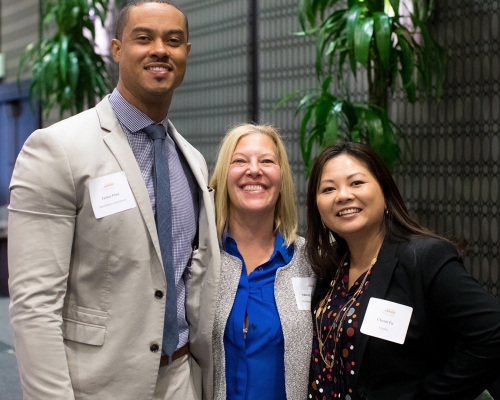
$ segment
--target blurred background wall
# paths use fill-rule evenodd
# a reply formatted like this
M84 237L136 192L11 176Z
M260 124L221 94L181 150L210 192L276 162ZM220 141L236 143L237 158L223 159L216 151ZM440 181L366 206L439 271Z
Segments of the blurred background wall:
M466 267L493 295L500 296L498 253L499 218L498 214L499 186L499 116L500 110L499 87L500 78L499 33L500 0L442 0L437 2L434 16L430 24L450 58L443 99L440 103L423 101L415 105L408 105L399 91L390 99L391 117L399 123L409 139L404 151L406 161L397 167L394 176L413 215L423 224L441 234L468 240L470 252L465 258ZM294 117L295 103L291 103L273 113L273 105L290 92L315 86L314 59L314 46L311 39L292 35L300 29L296 15L298 0L177 0L190 19L192 49L184 83L176 92L170 117L179 131L203 153L210 168L213 164L218 144L224 133L231 125L252 120L272 124L281 129L291 160L299 197L301 232L305 232L304 205L306 183L298 143L298 129L300 118ZM30 126L26 117L15 117L11 110L15 101L26 107L26 90L15 99L2 96L2 91L11 93L15 86L19 56L23 48L38 37L38 0L2 0L0 7L0 51L3 55L5 66L0 83L0 207L7 204L8 182L15 157L26 135L25 131L32 132L34 125L47 125L57 120L57 110L46 120L37 119L37 110L31 110L33 118ZM364 96L366 85L363 81L351 83L358 96ZM13 128L13 117L23 122L16 132ZM5 239L0 239L0 256L5 246ZM0 274L6 267L3 257L0 261Z
M397 90L390 102L390 114L408 136L408 147L403 144L405 162L398 166L394 175L408 207L420 222L439 233L450 237L467 239L470 251L465 257L465 264L475 278L496 296L500 296L499 265L499 143L500 83L499 31L500 2L495 0L442 0L436 3L436 9L430 25L441 45L447 49L449 58L448 73L442 102L424 102L411 105L406 102L402 93ZM249 94L249 71L252 65L247 58L251 1L179 0L190 19L192 48L185 83L177 90L170 115L178 130L200 149L212 167L220 138L231 124L248 121L252 107ZM273 113L273 105L289 92L315 86L314 59L314 46L310 39L291 35L300 29L297 17L297 0L259 0L257 9L258 51L258 120L281 128L294 170L300 206L301 233L305 231L304 206L306 183L298 143L299 118L294 117L295 102ZM363 96L367 89L365 83L352 81L351 85L359 96Z

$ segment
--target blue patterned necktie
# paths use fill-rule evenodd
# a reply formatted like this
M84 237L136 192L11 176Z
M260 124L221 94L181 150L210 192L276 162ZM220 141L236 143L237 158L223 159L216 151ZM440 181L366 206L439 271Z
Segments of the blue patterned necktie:
M172 236L172 212L169 169L167 152L165 140L166 136L166 132L163 124L153 124L143 129L154 142L154 181L156 204L156 219L157 229L163 263L167 284L165 314L162 349L165 354L171 356L177 348L179 338L177 316L177 300L173 261Z

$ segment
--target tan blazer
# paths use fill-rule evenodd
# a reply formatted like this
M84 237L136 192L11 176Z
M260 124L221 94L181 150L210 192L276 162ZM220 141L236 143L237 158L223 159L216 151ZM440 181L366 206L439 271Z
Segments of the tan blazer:
M152 398L157 378L160 354L149 349L155 343L161 347L165 300L155 298L155 290L167 290L154 218L147 190L132 151L106 97L93 109L33 133L26 142L18 158L12 178L9 223L9 287L11 298L10 310L24 399L50 400L95 399L139 400ZM200 187L199 247L193 257L186 309L190 330L190 350L202 368L205 398L210 399L212 391L212 330L219 277L220 256L214 221L213 200L207 186L207 168L202 155L184 140L170 124L173 138L183 153ZM100 219L95 218L89 197L89 180L124 170L138 206Z

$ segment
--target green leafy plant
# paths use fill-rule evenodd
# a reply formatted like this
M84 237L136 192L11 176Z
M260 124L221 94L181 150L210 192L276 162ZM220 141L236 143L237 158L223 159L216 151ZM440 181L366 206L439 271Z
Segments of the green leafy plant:
M108 90L108 77L105 60L99 55L95 53L93 43L84 35L84 31L89 32L93 41L95 37L95 30L91 15L96 15L104 24L108 7L108 0L41 0L41 34L44 29L50 31L55 25L56 31L51 37L43 40L40 34L40 40L27 46L20 60L18 81L22 72L31 71L32 79L30 90L30 98L39 100L43 108L44 115L47 116L55 105L59 105L61 118L65 111L78 112L83 111L86 103L89 107L95 104L95 98L104 96Z
M295 97L302 96L295 114L304 113L300 128L300 144L306 172L309 173L316 156L324 147L339 140L359 141L370 144L380 155L391 169L400 158L399 137L405 138L399 128L387 116L389 92L394 92L399 78L409 103L415 103L420 88L422 93L439 98L442 93L447 58L444 50L433 37L426 24L433 8L433 0L331 0L299 0L299 20L303 30L296 35L313 35L316 40L316 74L320 88L294 92L280 101L279 106ZM348 73L357 80L362 72L368 84L367 101L352 102L349 90Z

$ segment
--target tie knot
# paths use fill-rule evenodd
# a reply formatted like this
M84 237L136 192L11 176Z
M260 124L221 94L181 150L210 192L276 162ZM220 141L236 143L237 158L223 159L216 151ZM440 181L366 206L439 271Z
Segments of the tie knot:
M144 130L149 136L152 140L161 139L165 139L166 135L165 127L161 124L153 124L144 128Z

